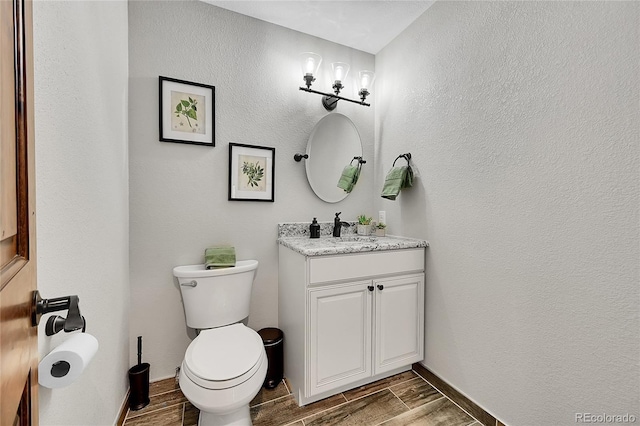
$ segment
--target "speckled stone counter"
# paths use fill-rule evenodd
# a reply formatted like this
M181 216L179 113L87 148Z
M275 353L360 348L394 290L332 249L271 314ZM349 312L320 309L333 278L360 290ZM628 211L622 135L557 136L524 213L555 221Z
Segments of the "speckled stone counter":
M374 235L359 235L355 234L356 223L351 222L349 227L343 227L340 237L332 237L333 223L326 222L320 223L321 229L321 238L315 239L309 238L309 223L287 223L278 225L278 243L305 256L317 256L375 251L395 250L426 247L430 244L425 240L394 236L379 237Z

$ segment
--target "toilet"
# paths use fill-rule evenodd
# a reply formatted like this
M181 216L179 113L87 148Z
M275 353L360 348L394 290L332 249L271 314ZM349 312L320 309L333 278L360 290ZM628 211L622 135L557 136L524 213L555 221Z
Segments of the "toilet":
M202 265L177 266L172 270L179 283L185 311L187 326L200 332L187 348L180 370L179 385L186 398L201 411L198 426L251 425L249 404L261 388L266 376L268 363L263 343L258 333L240 322L249 316L251 290L258 264L256 260L236 261L235 267L208 270Z

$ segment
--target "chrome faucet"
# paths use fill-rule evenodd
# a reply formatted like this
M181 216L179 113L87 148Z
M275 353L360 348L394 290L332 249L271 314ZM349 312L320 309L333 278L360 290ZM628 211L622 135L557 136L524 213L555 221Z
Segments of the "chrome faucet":
M341 231L342 225L346 227L350 226L349 223L341 221L340 217L338 216L342 213L340 212L336 212L338 213L335 213L334 223L333 234L334 237L340 237L341 235Z

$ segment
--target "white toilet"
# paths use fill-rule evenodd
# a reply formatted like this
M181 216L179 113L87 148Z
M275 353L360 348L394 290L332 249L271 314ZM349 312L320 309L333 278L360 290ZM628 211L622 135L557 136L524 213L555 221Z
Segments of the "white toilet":
M179 383L184 396L200 410L199 426L237 425L251 425L249 403L257 394L265 381L268 363L262 340L258 333L239 322L249 316L251 289L258 264L256 260L236 261L236 267L208 270L202 265L177 266L172 271L179 282L185 310L187 326L199 330L199 334L187 348L180 372Z

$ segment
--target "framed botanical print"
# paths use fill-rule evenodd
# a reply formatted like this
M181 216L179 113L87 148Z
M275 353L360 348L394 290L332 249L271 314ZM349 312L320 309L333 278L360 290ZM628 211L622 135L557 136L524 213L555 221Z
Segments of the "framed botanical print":
M230 201L242 200L247 201L274 201L274 190L275 186L274 177L275 148L241 144L229 143L229 191L228 193Z
M160 141L203 145L215 147L215 86L191 82L160 76L159 81L159 119Z

